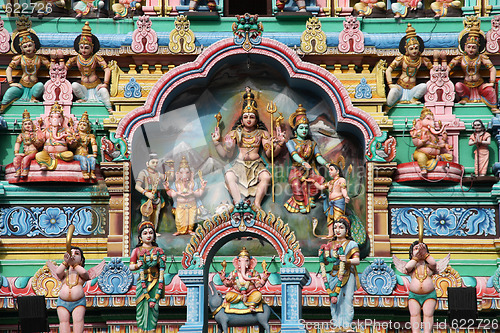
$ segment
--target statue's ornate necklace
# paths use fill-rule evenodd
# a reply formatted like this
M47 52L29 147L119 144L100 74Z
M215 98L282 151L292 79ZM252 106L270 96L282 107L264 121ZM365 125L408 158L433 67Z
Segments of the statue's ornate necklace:
M415 267L415 278L416 278L422 283L428 276L427 269L427 265L425 262L423 266L424 268L424 272L422 276L421 277L418 273L418 267Z
M27 74L32 75L37 73L37 69L36 65L38 60L38 56L36 55L32 58L27 57L23 55L22 54L21 59L22 67L24 67L26 71Z
M477 72L477 66L479 62L479 57L471 58L467 55L464 56L464 60L466 67L466 72L471 76L475 75ZM471 72L470 65L473 64L474 66L474 70L472 71Z
M88 76L91 72L90 69L94 68L95 58L96 57L92 56L88 59L86 59L80 54L79 53L77 58L80 65L82 67L86 70L85 71L83 74Z
M418 69L421 65L421 57L419 57L415 60L411 59L409 56L405 56L404 59L405 64L407 65L406 68L406 72L407 76L412 77L416 76L417 71Z
M69 289L70 289L78 284L79 278L78 272L76 275L76 279L74 283L70 283L69 278L70 274L69 273L69 269L66 277L66 283Z

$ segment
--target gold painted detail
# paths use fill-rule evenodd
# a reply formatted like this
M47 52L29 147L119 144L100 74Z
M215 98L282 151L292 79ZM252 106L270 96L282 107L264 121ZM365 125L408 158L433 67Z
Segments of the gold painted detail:
M55 278L51 273L47 265L46 264L37 271L33 277L32 282L32 286L34 291L36 295L40 296L51 297L59 297L59 292L62 286L62 282Z
M176 18L174 24L175 28L170 32L170 37L169 48L171 52L175 54L186 53L193 53L196 51L195 40L195 36L192 30L190 30L190 22L185 15L181 15Z
M462 287L462 280L458 272L450 266L447 266L443 272L439 274L433 275L432 278L436 288L437 297L447 297L447 291L448 287Z
M311 17L306 24L306 30L302 33L301 38L301 43L300 47L302 51L306 54L313 53L325 53L327 49L326 39L327 40L326 34L322 31L321 24L320 20L316 17Z

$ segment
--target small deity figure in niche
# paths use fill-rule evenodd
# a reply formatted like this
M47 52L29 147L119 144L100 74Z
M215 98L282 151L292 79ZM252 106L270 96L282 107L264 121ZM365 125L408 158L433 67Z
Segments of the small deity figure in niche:
M489 160L489 149L488 147L491 143L491 134L487 132L485 127L483 123L479 118L473 122L472 126L475 132L469 136L469 146L475 145L476 149L474 152L475 161L474 165L475 169L474 174L478 176L486 176Z
M223 270L218 273L224 285L230 289L226 294L222 306L225 310L226 314L230 313L241 314L263 312L263 307L264 301L262 298L262 293L258 290L264 286L270 275L267 269L265 260L262 262L263 272L262 274L256 271L257 259L251 256L244 246L238 256L233 259L234 270L227 277L225 272L226 266L226 261L222 262Z
M134 14L137 5L140 5L140 0L139 2L135 0L120 0L116 3L112 5L112 9L115 15L113 18L115 20L119 20L127 17L128 16L132 17Z
M63 282L57 302L57 312L59 320L59 332L64 333L71 333L70 320L71 316L73 320L73 333L83 333L84 329L84 320L86 308L86 300L83 286L85 282L93 279L101 273L105 265L104 259L101 263L87 271L84 267L85 265L85 258L82 249L75 246L71 246L71 253L65 253L63 262L57 268L51 261L47 261L47 265L54 277Z
M347 217L341 215L334 223L334 236L332 240L326 244L321 246L318 253L323 280L327 291L331 299L331 310L332 322L336 329L350 329L354 314L354 310L353 301L354 293L360 286L356 269L360 262L360 254L358 244L352 240L351 234L350 223ZM331 273L327 277L325 265L332 263L333 267Z
M419 229L419 239L411 244L409 250L409 255L410 261L407 263L393 255L393 261L397 270L403 274L411 275L411 279L409 287L408 306L410 314L410 318L412 333L420 333L422 324L423 324L424 333L431 333L433 325L433 317L435 308L437 301L437 295L434 284L432 279L432 275L442 273L448 265L450 260L450 254L437 262L430 254L427 246L423 241L423 218L417 218ZM423 320L421 320L421 313L423 313Z
M98 150L96 139L94 135L90 133L91 129L91 125L89 120L87 111L85 111L77 125L77 131L74 135L76 142L76 149L74 154L73 159L80 162L80 166L82 171L82 175L84 179L96 179L95 170L97 160L96 159L96 154ZM89 144L91 146L93 154L89 154Z
M156 170L159 162L158 155L153 153L149 155L149 160L146 164L147 168L140 171L136 180L135 189L142 194L140 210L142 217L142 221L148 221L152 222L155 230L158 230L159 222L160 210L165 206L165 202L160 192L161 186L164 185L166 189L168 186L166 183L165 175Z
M22 132L18 136L15 143L14 152L15 156L13 162L15 169L15 177L24 177L28 176L30 165L32 160L34 160L39 147L41 142L37 140L37 136L35 130L35 126L33 122L30 117L30 114L26 109L23 113L22 128ZM20 153L21 144L23 144L23 153Z
M136 317L138 332L155 332L159 315L159 300L164 297L164 273L166 266L166 257L163 251L156 242L156 231L153 224L149 221L144 221L139 225L138 242L131 255L129 267L131 271L139 270L139 279L136 286Z
M176 179L172 188L167 188L167 194L174 199L175 215L175 222L177 231L173 235L175 236L189 234L194 234L193 230L199 213L199 210L204 208L199 201L205 190L207 182L201 179L201 183L199 186L194 180L194 175L185 156L183 156L179 166L179 169L176 173Z
M70 58L66 63L67 70L71 69L73 66L77 66L81 74L81 83L73 82L72 87L75 97L78 98L77 102L94 102L99 101L103 103L110 113L112 110L108 88L110 83L111 71L106 62L102 57L96 54L99 50L100 44L96 36L91 33L91 29L88 22L87 21L82 29L82 34L77 37L74 42L74 48L78 55ZM95 70L98 64L104 71L104 81L102 84Z
M329 193L328 198L328 204L325 200L325 212L327 219L328 234L324 239L330 239L335 236L334 233L334 225L335 221L345 214L346 208L346 204L349 203L350 199L347 192L347 186L346 181L342 174L342 170L339 164L333 163L328 164L329 174L332 179L326 183L322 184L313 179L306 180L313 183L319 190L327 189Z
M316 181L320 185L324 183L324 179L319 173L314 162L324 165L328 164L321 154L316 143L312 138L309 125L309 121L306 115L306 110L300 103L298 108L289 118L289 123L295 136L285 144L291 155L293 161L288 180L293 192L292 197L288 199L284 206L290 213L309 213L311 208L315 207L314 197L319 193L318 188L307 181L308 179Z
M271 155L274 151L274 157L278 155L286 141L284 133L278 125L276 128L276 137L271 137L264 123L259 119L257 103L254 99L254 95L248 86L243 98L242 114L231 130L225 137L222 143L220 142L221 136L219 126L216 126L211 138L219 155L224 158L232 156L236 146L239 150L238 155L232 166L225 174L225 182L235 204L241 201L242 197L255 196L254 204L259 210L271 180L271 174L267 169L259 154L262 147L268 159Z
M17 99L27 102L38 102L38 99L43 96L44 88L44 84L38 81L38 73L42 65L48 68L50 67L50 62L46 57L36 54L40 47L40 42L36 34L28 30L32 23L24 16L16 22L18 33L14 39L12 44L14 49L18 54L13 57L6 70L7 81L10 86L4 94L2 100L0 108L0 112L5 110L10 103ZM19 83L14 82L12 73L19 65L23 71Z
M38 132L38 138L43 144L43 150L37 153L35 157L37 162L40 166L40 170L54 170L57 168L58 160L62 160L68 162L73 160L73 152L70 151L68 147L73 146L76 142L72 133L67 128L65 122L65 118L62 107L56 102L54 103L48 116L48 127Z
M377 0L360 0L360 2L356 3L353 8L358 12L358 16L368 16L372 14L374 8L378 9L383 10L385 9L386 5L385 3Z
M85 0L81 1L77 1L73 6L73 10L78 14L74 17L76 18L80 18L88 15L104 7L104 1L100 0Z
M416 149L413 155L413 158L418 164L421 169L421 173L424 174L435 169L438 161L452 161L452 155L448 153L442 153L442 150L451 150L453 147L447 143L448 135L446 131L446 123L443 127L440 123L436 126L433 113L430 109L423 107L420 118L415 120L414 119L413 127L410 132L414 146L415 144Z
M428 58L421 55L424 50L424 42L416 33L414 29L409 22L406 31L406 36L400 40L399 49L402 55L396 57L386 70L386 79L390 89L387 98L387 104L389 108L393 107L396 103L401 102L416 104L420 104L419 99L423 97L427 90L426 83L416 84L416 78L419 68L423 65L429 69L433 68L433 64ZM392 72L400 65L402 72L396 84L393 84ZM437 65L439 53L434 53L434 65ZM443 60L445 59L444 54L442 54Z
M488 56L482 54L485 49L485 38L477 25L473 25L468 33L464 34L460 40L459 48L463 55L454 57L447 67L451 70L457 65L460 65L464 73L464 81L455 83L455 88L457 95L460 99L459 104L483 102L489 107L493 113L498 113L496 91L494 87L496 79L496 70ZM485 83L481 76L480 71L482 66L486 67L490 73L489 82Z
M438 0L430 4L430 8L435 12L435 17L444 17L448 15L448 11L451 7L451 9L460 10L460 14L461 12L460 8L463 6L459 0Z
M399 0L396 2L392 3L391 8L394 14L394 18L399 18L403 17L404 18L412 11L416 11L419 9L423 8L423 3L419 0Z

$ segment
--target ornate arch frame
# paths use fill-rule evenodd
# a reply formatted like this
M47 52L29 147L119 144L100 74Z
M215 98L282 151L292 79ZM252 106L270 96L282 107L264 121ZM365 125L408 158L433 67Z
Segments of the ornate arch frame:
M210 78L223 64L240 60L244 57L250 57L258 63L270 63L282 73L292 87L299 86L314 91L324 98L334 112L333 116L338 130L352 133L366 146L372 138L382 135L380 129L374 118L360 109L353 106L347 91L337 78L327 70L317 65L302 61L294 51L278 41L266 38L262 38L261 42L247 51L239 45L235 44L234 39L227 38L213 44L201 53L195 61L183 64L166 73L155 85L148 96L146 103L128 114L120 121L116 132L117 136L127 139L130 145L134 134L140 125L150 122L158 122L162 111L182 92L183 88L200 80L208 82Z

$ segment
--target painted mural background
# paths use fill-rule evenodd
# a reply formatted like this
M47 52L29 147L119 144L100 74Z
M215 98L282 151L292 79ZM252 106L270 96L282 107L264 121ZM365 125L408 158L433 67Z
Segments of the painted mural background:
M227 203L231 203L231 198L224 184L224 173L230 166L236 155L229 159L223 159L219 156L211 139L216 123L215 115L220 112L222 116L220 127L222 137L228 133L241 114L243 92L248 85L255 95L260 117L270 132L271 117L265 110L269 102L275 102L278 109L273 118L282 113L284 119L282 126L289 140L293 135L287 120L300 103L306 108L313 139L317 142L320 152L327 161L337 161L341 154L345 159L344 175L348 184L348 193L351 198L348 208L351 214L356 217L360 226L365 227L365 169L363 164L364 146L356 137L357 133L337 132L335 113L322 97L304 87L298 87L286 81L280 73L270 66L249 62L238 64L226 65L205 82L188 88L173 100L161 114L159 122L151 122L141 126L134 136L132 144L132 171L134 182L140 170L145 169L149 154L154 151L161 160L157 170L163 172L162 163L173 159L176 171L184 155L195 175L195 181L199 183L198 170L209 184L201 201L208 214L202 217L210 217ZM285 147L274 160L275 198L273 203L270 187L263 203L264 212L271 211L288 223L300 241L305 256L316 256L318 247L325 241L313 236L312 219L317 218L319 222L317 234L326 234L326 218L323 212L323 199L318 199L316 207L308 214L290 214L283 205L292 193L287 181L292 159ZM190 236L172 236L176 230L172 210L172 202L163 189L162 194L167 202L160 215L158 243L171 255L180 255L189 241ZM131 247L137 243L137 225L141 218L139 210L140 194L133 189ZM271 255L268 251L257 242L248 249L255 255ZM225 245L217 255L233 255L241 246ZM328 170L320 166L319 171L329 181ZM271 172L271 161L263 158ZM351 164L352 172L346 171Z

